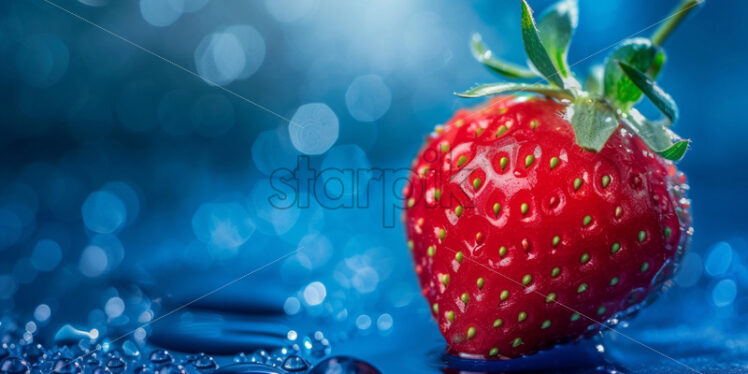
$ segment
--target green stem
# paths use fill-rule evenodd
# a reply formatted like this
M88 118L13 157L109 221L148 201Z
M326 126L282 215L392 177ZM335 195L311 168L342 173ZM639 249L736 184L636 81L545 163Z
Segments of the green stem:
M684 0L666 19L656 30L651 37L653 44L660 46L687 15L691 11L704 2L704 0Z

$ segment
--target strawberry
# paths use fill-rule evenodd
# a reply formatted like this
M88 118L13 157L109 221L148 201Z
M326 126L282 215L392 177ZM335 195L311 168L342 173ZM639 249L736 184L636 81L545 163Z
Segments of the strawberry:
M546 12L537 25L525 0L522 4L523 38L533 70L497 60L477 36L472 41L477 59L498 73L514 78L527 78L539 73L547 79L550 85L502 83L483 85L459 95L469 97L499 95L476 109L458 111L453 118L430 135L413 164L404 219L417 275L433 316L452 353L468 357L496 359L514 358L594 334L604 326L612 326L650 302L670 279L691 233L686 181L673 162L684 155L688 144L664 126L677 118L677 109L668 95L653 81L665 58L660 46L682 16L667 22L650 39L631 39L620 44L586 84L586 92L575 79L565 59L571 33L576 23L576 2L564 0ZM650 122L632 107L644 94L665 114L665 121ZM680 14L694 7L694 1L687 1L676 11Z

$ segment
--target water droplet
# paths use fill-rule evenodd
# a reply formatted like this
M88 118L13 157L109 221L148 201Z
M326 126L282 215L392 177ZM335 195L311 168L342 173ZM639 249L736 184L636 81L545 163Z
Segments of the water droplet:
M303 340L303 351L305 355L314 357L319 358L331 354L331 347L328 340L324 336L319 330L310 336L305 336ZM369 318L369 324L371 324L371 320Z
M85 372L88 374L110 374L113 372L110 369L104 366L96 366L89 368L87 367ZM43 374L45 373L40 373Z
M339 356L333 357L324 360L315 365L309 372L309 374L320 374L343 373L370 374L381 374L381 372L369 363L349 357L343 356Z
M122 358L118 357L114 357L107 361L106 367L113 373L118 374L123 372L126 368L126 364L124 360Z
M93 341L89 338L83 338L78 341L77 346L79 350L83 353L87 353L91 352L91 350L96 348L95 342ZM92 353L92 355L95 359L96 353L96 352ZM90 337L90 332L89 335Z
M165 350L155 350L150 353L149 358L148 358L151 363L158 366L168 364L173 362L173 358L169 352Z
M37 362L44 357L45 352L41 344L27 344L22 347L23 356L28 362L32 364Z
M23 374L29 372L29 366L27 362L19 358L15 357L9 357L0 362L0 373L7 374Z
M129 340L128 340L123 343L122 348L124 354L129 357L137 357L141 354L138 348L133 341Z
M144 364L135 368L134 371L135 374L154 374L155 372L152 366Z
M309 367L306 361L300 357L295 355L289 355L284 361L282 365L283 369L291 372L302 371L306 370Z
M195 360L194 365L198 370L204 373L210 373L218 369L218 365L215 361L212 356L201 356Z
M268 360L269 356L268 352L263 349L259 349L254 352L249 356L249 360L247 360L251 363L264 363Z
M1 344L3 345L0 345L0 361L1 361L5 358L10 355L10 354L9 350L5 344ZM0 341L4 341L5 336L1 336L3 337L0 337Z
M61 357L55 361L51 371L56 374L80 374L82 371L80 364L76 361L74 361L70 358L65 357Z

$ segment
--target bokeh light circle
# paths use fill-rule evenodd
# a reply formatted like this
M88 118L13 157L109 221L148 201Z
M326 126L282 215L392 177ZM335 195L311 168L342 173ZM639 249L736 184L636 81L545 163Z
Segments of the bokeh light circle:
M47 321L50 317L51 315L51 311L50 307L46 304L39 304L35 309L33 314L35 319L39 322L43 322Z
M288 297L284 303L284 304L283 308L286 314L290 315L294 315L300 312L301 305L299 301L296 297Z
M208 84L225 85L239 79L246 79L255 73L263 63L265 56L265 42L263 37L254 27L247 25L235 25L205 36L199 44L194 54L197 71Z
M370 328L372 324L372 322L371 317L365 314L362 314L357 317L355 322L356 326L359 330L366 330Z
M737 296L737 286L734 280L730 279L723 279L717 283L713 289L712 294L712 299L716 307L724 307L732 304Z
M372 122L377 120L383 116L390 108L392 95L389 88L379 75L363 75L354 79L347 89L345 96L346 105L350 113L356 120L364 122Z
M101 190L113 193L120 199L125 206L127 214L126 221L129 224L138 216L141 206L139 194L135 190L132 184L122 181L112 181L103 186Z
M104 309L105 312L109 318L116 318L120 316L124 312L125 308L125 302L119 297L111 297L106 303Z
M391 330L393 326L394 320L393 322L393 317L389 314L388 313L384 313L377 318L377 327L380 331L385 332Z
M177 21L181 16L183 14L185 5L184 0L140 0L139 6L141 14L144 20L150 24L157 27L165 27L170 25Z
M109 234L101 234L93 236L88 246L93 246L99 248L105 252L107 261L105 270L109 271L113 270L120 265L125 256L125 249L121 242L116 236Z
M84 276L93 278L100 276L106 272L108 265L108 260L106 252L102 248L92 245L85 248L82 253L79 262L79 270Z
M315 306L321 304L325 299L327 295L327 291L325 285L318 281L314 281L307 285L304 289L303 294L304 300L307 304L311 306Z
M31 259L30 259L33 266L40 271L50 271L56 268L62 259L62 249L56 241L49 239L42 239L37 243L32 252Z
M107 191L97 191L90 194L82 206L82 215L85 226L90 230L97 233L111 233L120 229L127 219L126 207L119 197L112 193Z
M707 273L711 276L718 276L726 273L728 270L732 260L733 254L733 250L729 243L721 241L712 246L706 258L704 266Z
M325 103L311 103L300 106L292 117L288 127L291 141L295 148L302 153L310 155L317 155L326 152L337 141L339 133L339 126L338 119L334 112Z

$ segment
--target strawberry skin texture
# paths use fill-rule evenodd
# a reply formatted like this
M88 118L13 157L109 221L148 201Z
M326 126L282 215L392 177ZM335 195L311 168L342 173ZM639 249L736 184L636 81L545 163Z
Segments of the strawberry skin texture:
M685 177L673 164L652 152L638 137L620 127L598 153L577 146L565 104L541 97L499 96L476 110L461 110L445 125L437 128L414 161L405 210L405 222L416 273L433 315L452 353L468 357L496 359L515 358L594 334L607 319L610 324L640 308L654 297L671 276L690 234L689 202L685 197Z

